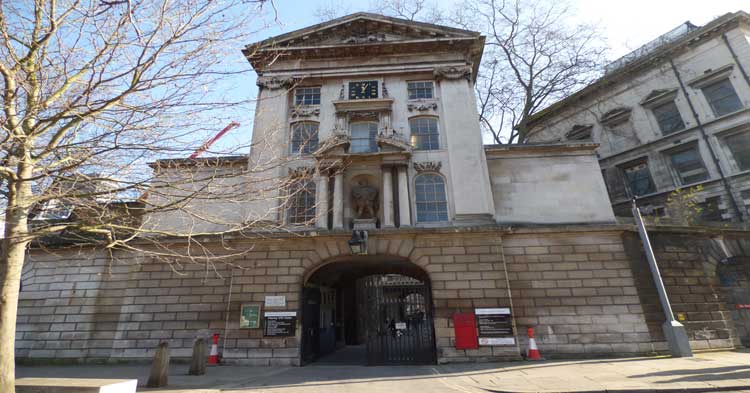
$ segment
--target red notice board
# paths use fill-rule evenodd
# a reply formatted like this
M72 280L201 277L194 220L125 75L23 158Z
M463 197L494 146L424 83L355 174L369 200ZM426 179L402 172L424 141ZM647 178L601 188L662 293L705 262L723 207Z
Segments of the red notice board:
M453 321L455 333L455 345L456 349L478 349L478 342L475 317L473 313L455 313L453 316Z

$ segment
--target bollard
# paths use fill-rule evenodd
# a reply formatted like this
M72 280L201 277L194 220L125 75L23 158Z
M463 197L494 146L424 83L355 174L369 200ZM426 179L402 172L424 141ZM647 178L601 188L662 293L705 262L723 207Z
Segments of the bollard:
M159 344L159 345L155 353L150 375L147 383L147 387L163 387L167 385L168 381L168 372L170 359L169 358L169 350L167 341Z
M204 338L197 338L193 346L192 357L188 375L204 375L206 372L206 344Z

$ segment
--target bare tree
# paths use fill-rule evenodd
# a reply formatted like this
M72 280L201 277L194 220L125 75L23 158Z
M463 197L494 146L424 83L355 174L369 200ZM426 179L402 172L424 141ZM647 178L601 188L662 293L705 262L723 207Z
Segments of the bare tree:
M267 175L281 173L289 159L277 154L275 159L248 165L246 145L236 147L239 157L178 159L197 149L203 140L236 116L250 116L249 99L228 90L251 71L238 48L276 16L271 0L193 0L173 1L37 0L33 2L0 2L0 125L0 204L5 225L0 264L0 392L14 392L14 350L16 317L21 274L27 249L44 246L49 238L75 243L97 244L106 251L142 251L165 260L180 258L207 264L222 258L200 244L199 236L241 232L248 228L266 227L278 223L279 209L288 209L288 203L274 200L305 190L295 186L309 171L295 177ZM182 239L179 248L160 242L163 238ZM277 148L278 144L261 142L252 149ZM249 209L255 203L278 206L274 209ZM278 140L270 131L268 139Z
M591 24L571 24L572 11L564 1L542 0L465 0L456 10L452 19L454 23L467 29L480 31L487 35L484 58L477 84L477 92L481 123L486 132L490 133L497 143L524 143L528 136L528 121L531 116L549 104L581 88L597 78L604 60L605 49L600 31Z

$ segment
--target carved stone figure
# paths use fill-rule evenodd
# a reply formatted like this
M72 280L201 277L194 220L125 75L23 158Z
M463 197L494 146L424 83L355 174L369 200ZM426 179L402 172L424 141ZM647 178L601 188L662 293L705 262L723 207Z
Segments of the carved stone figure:
M352 188L352 199L354 211L356 215L356 218L361 219L375 218L376 217L378 202L378 189L369 185L365 180L360 180L357 185Z

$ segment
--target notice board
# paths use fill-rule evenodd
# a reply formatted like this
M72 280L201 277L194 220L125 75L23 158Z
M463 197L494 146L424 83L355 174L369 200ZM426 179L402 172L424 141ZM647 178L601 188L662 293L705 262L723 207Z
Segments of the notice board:
M242 304L240 312L240 328L244 328L255 329L260 328L260 304Z
M280 312L264 312L264 336L277 337L285 337L296 335L297 315L296 311L287 311L283 312L279 311Z
M480 345L510 345L515 344L515 340L513 330L511 313L509 308L475 308L476 322L478 328Z

